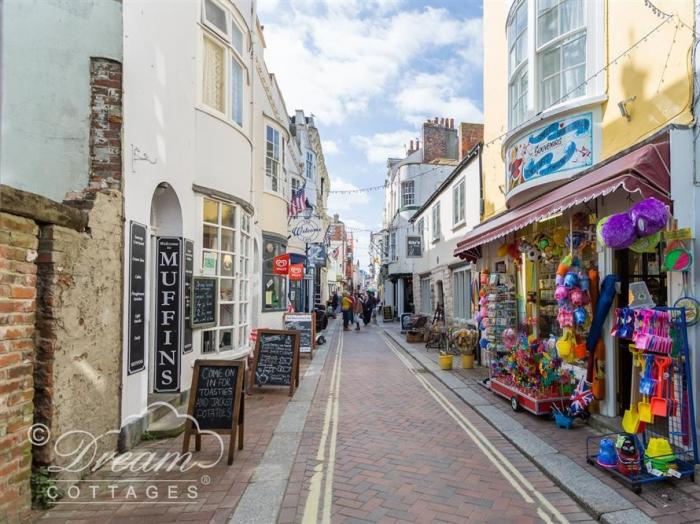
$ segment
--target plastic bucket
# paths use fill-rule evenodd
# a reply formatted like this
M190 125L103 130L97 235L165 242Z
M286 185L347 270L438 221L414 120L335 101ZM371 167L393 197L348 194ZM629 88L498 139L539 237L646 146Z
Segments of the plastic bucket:
M453 359L452 355L439 355L438 360L439 365L442 370L450 370L452 369Z
M462 355L461 358L462 368L465 369L473 369L474 363L474 355Z

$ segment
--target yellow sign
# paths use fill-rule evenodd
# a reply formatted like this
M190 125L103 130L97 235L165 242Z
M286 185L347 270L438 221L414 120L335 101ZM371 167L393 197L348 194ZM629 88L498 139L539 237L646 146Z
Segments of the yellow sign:
M667 231L664 231L664 239L667 241L684 240L688 240L693 238L691 228L684 228L680 229Z

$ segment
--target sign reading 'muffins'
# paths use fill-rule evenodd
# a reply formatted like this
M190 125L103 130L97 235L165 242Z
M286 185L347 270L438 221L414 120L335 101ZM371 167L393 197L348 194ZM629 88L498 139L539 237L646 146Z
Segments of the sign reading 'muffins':
M180 336L181 306L181 281L182 239L177 237L158 237L156 259L157 260L156 313L155 319L156 325L155 367L154 388L156 392L168 392L179 391L180 369L180 353L182 337Z

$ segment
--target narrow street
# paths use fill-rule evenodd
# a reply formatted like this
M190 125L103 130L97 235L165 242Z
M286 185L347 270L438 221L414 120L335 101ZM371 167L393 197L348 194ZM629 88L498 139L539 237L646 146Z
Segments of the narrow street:
M590 517L482 419L420 367L385 335L381 326L371 325L358 332L345 332L332 345L310 413L279 517L280 523L303 522L562 522L586 520Z

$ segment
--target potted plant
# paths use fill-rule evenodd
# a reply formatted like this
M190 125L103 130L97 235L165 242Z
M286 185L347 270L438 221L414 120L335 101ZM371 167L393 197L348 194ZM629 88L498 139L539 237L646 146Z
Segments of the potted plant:
M462 366L463 369L472 369L474 364L474 357L476 345L478 341L478 331L472 329L462 328L454 331L451 338L454 345L458 349L461 356Z

